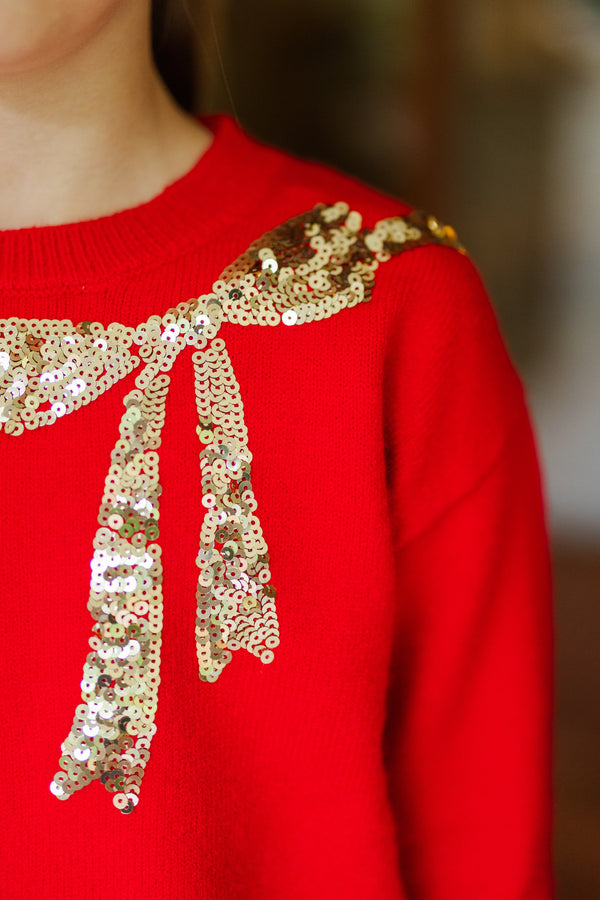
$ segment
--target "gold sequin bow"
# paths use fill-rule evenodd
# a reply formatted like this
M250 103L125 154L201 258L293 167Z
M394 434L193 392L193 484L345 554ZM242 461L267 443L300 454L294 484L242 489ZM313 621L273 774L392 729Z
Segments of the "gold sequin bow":
M251 460L240 392L223 339L217 337L222 321L246 325L295 325L322 319L369 299L376 267L395 253L433 241L460 248L453 230L421 212L380 221L374 229L361 229L361 217L342 202L329 207L321 204L264 235L223 272L210 294L182 303L134 328L113 324L12 318L0 321L0 426L7 435L22 436L27 430L51 424L89 402L141 365L134 387L124 398L124 409L105 484L94 541L88 607L94 621L81 683L82 693L50 790L62 800L99 777L121 812L130 813L136 805L155 727L162 620L158 455L171 367L182 350L192 348L195 377L204 515L198 557L196 640L200 679L214 682L232 657L232 651L242 647L268 664L280 639L267 548L262 532L251 482Z

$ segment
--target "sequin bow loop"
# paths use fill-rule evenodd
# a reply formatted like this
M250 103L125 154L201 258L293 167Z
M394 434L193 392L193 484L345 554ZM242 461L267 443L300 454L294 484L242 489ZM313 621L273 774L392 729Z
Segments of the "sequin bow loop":
M342 202L329 207L321 204L264 235L224 271L211 292L150 318L135 329L114 322L105 328L98 322L16 319L0 320L0 429L15 437L55 421L83 406L139 367L134 386L127 394L99 511L92 561L88 606L94 623L81 683L81 697L50 790L62 800L98 778L112 794L115 807L127 814L136 806L155 727L163 612L158 463L170 371L181 351L191 349L194 369L204 513L198 556L196 640L200 679L214 683L237 649L244 648L265 663L271 662L280 636L266 543L251 482L251 456L239 388L224 341L218 335L221 324L289 326L320 320L370 299L375 271L380 263L405 250L434 241L463 251L452 228L421 212L382 220L372 229L362 229L361 217Z

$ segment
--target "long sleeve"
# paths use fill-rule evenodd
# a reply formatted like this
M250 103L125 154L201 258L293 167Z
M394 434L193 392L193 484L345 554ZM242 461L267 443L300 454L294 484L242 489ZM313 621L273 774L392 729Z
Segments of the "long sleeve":
M552 645L551 579L542 489L536 449L521 383L505 350L487 295L471 262L439 247L409 265L422 265L417 296L400 304L387 376L387 427L391 505L397 576L396 628L384 747L391 800L396 818L401 872L411 900L548 900L552 895L551 854L551 791ZM406 283L414 282L405 263Z

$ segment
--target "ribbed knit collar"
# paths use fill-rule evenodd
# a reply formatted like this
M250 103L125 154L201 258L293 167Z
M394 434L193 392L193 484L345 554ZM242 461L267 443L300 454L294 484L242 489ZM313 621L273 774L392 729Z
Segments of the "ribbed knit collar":
M201 116L200 121L214 133L213 142L192 168L152 199L140 205L99 218L73 223L0 231L0 286L17 289L102 283L120 273L154 267L208 241L254 206L266 189L266 184L273 171L264 165L258 144L248 137L228 115Z

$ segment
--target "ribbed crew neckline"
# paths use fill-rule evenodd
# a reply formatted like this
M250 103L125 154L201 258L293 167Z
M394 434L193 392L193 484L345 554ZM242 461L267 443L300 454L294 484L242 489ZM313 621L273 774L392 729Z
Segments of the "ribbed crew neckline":
M258 143L248 137L228 114L215 114L198 118L214 134L211 144L192 167L153 198L139 205L97 218L78 222L0 231L0 285L15 289L48 287L52 285L87 285L100 284L122 273L153 268L210 240L255 204L266 188L266 181L274 172L257 161Z

